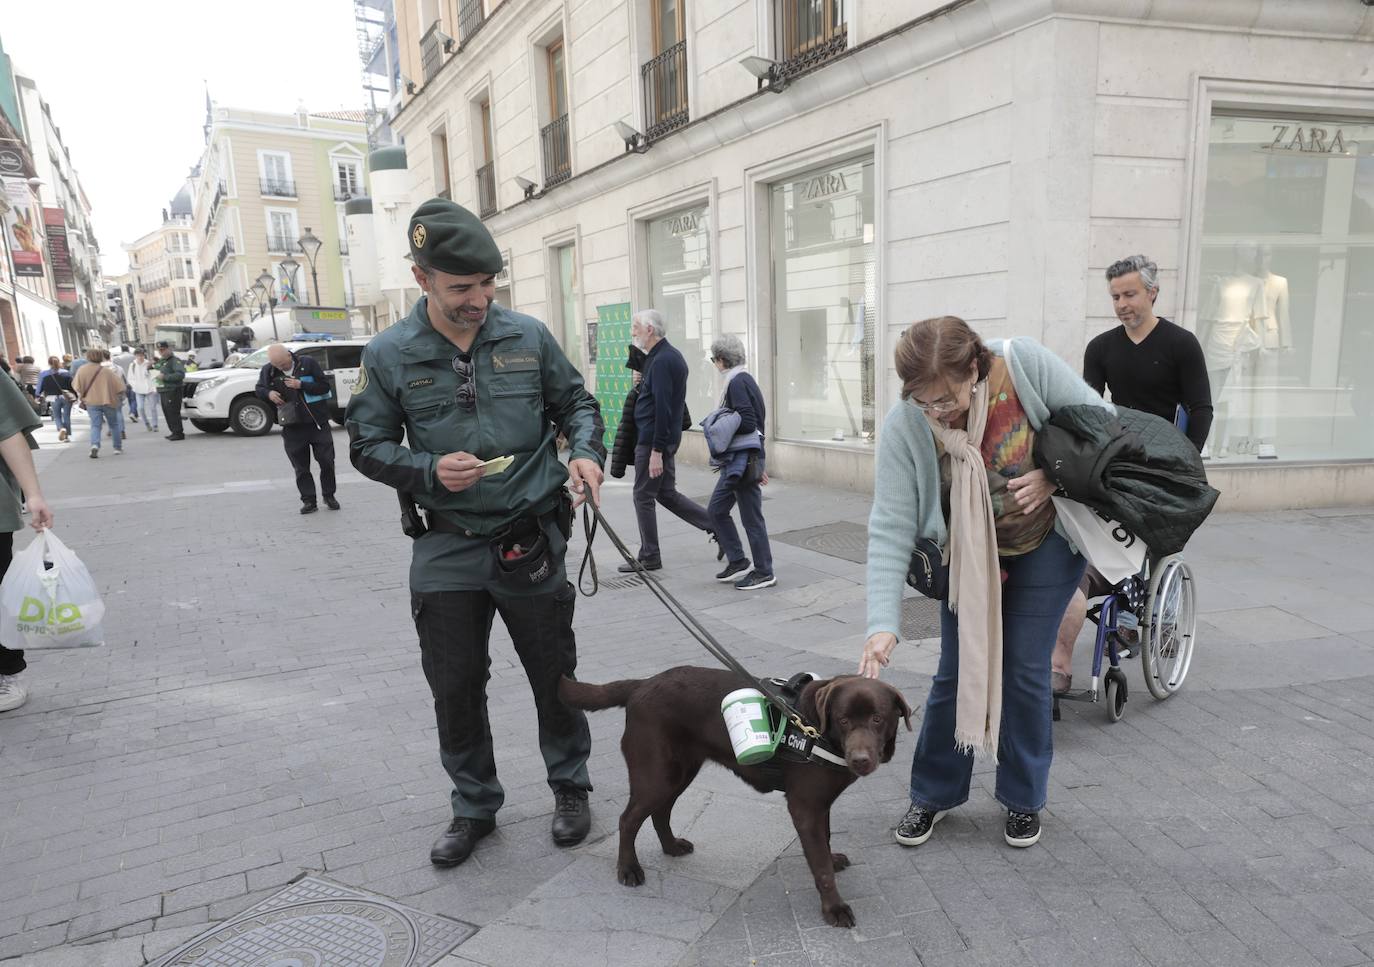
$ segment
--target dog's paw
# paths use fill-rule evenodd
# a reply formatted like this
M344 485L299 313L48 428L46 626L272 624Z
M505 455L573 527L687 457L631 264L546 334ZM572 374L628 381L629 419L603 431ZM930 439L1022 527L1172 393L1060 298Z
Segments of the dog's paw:
M682 838L676 838L670 847L665 847L664 850L665 855L676 857L687 855L694 851L694 844L689 840Z
M623 886L636 887L641 886L645 880L645 875L643 869L637 861L631 865L617 867L617 879Z
M852 928L857 924L850 905L841 901L832 905L822 904L822 912L825 920L832 926L844 928Z
M832 853L831 858L834 871L839 872L848 868L852 864L846 854L840 853Z

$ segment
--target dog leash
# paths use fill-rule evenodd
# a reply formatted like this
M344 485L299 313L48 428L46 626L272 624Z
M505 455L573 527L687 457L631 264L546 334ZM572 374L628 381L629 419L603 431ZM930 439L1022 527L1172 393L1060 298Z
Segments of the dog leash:
M596 563L592 554L592 545L598 529L604 529L615 548L644 581L646 586L684 627L707 651L727 668L756 685L769 701L775 704L795 727L814 743L821 739L818 729L806 722L800 713L769 680L752 675L643 565L629 550L598 509L587 502L583 504L583 520L586 548L578 577L578 589L585 596L594 596L599 589ZM589 570L591 578L591 591L586 590L585 578Z

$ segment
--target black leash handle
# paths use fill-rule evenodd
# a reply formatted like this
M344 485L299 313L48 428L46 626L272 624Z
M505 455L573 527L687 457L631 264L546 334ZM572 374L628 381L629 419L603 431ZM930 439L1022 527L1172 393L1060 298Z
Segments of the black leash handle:
M583 504L583 520L586 547L579 573L578 589L586 596L594 596L599 589L596 566L591 550L598 528L604 529L615 548L643 580L646 586L697 641L715 658L728 669L752 683L799 727L810 735L816 731L805 722L800 713L781 693L766 680L753 675L718 642L714 637L660 582L631 552L598 509L587 502ZM591 573L592 591L587 591L584 585L584 577L589 568Z

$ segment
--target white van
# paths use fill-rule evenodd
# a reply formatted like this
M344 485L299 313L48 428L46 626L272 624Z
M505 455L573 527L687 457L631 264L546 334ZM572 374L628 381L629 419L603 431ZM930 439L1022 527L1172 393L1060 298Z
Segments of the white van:
M275 406L258 398L254 393L261 367L267 364L267 347L251 353L232 366L187 373L183 386L182 417L204 433L220 433L230 429L241 435L255 436L269 433L276 420ZM368 339L319 342L290 342L285 344L293 353L314 357L330 381L334 394L330 400L331 416L341 426L344 421L344 412L359 374L362 351Z

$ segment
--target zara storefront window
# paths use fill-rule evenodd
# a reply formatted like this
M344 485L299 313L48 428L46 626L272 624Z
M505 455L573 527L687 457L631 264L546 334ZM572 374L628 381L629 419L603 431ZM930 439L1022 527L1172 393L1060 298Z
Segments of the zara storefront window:
M1211 119L1197 295L1197 331L1207 362L1215 409L1208 453L1213 460L1235 464L1259 460L1312 461L1374 458L1374 122L1315 116L1234 116L1218 113Z
M720 392L717 370L709 360L711 343L715 336L710 246L710 215L708 206L701 205L678 210L647 221L647 247L651 306L663 314L667 340L682 353L689 370L686 395L686 404L694 426L718 405Z
M865 447L873 444L875 423L874 331L876 318L874 219L874 162L870 157L814 169L771 186L771 250L773 270L774 424L777 438L802 442Z

